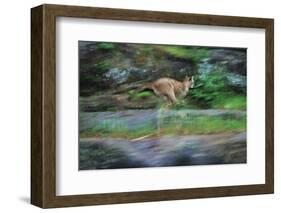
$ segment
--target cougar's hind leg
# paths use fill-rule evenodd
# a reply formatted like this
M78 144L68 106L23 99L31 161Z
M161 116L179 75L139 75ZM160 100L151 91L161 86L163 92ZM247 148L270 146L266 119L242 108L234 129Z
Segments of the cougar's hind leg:
M152 89L155 95L159 97L163 96L162 95L155 87L152 87Z

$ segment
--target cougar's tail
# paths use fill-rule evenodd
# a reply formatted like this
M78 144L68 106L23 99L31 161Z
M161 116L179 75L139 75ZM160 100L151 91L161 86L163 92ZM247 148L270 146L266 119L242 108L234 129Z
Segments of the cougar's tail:
M144 90L153 90L153 86L152 83L145 83L141 85L140 85L138 89L138 92L140 92Z

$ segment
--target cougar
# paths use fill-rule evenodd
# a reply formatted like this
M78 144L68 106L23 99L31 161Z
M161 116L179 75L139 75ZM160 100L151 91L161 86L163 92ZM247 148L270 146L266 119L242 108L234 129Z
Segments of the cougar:
M177 97L184 97L188 94L189 88L193 88L194 86L194 81L193 76L191 77L186 76L182 83L180 82L171 78L166 77L162 78L150 83L147 83L141 86L140 91L147 89L149 89L153 91L157 96L163 98L167 101L173 104L177 102Z

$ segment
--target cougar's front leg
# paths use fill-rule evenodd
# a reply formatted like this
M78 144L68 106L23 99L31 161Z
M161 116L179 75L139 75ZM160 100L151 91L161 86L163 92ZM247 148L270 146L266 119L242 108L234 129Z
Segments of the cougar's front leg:
M167 95L170 100L173 104L177 102L177 101L174 91L169 91L171 92L167 93Z

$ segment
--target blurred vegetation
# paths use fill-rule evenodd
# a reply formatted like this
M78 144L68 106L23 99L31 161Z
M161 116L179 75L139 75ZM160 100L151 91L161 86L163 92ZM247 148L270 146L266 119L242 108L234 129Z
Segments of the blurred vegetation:
M235 91L232 86L228 85L227 74L228 72L224 66L219 66L221 67L216 67L212 70L211 74L202 77L198 76L195 76L195 80L196 84L194 89L190 90L189 94L191 98L197 102L201 106L205 108L236 109L246 109L246 95Z
M195 115L189 114L179 111L175 111L175 113L169 116L161 117L161 112L159 112L158 123L152 122L146 122L140 125L133 127L130 124L130 123L123 120L113 119L106 119L96 124L95 127L84 130L80 132L80 137L85 138L89 137L104 138L121 138L132 139L140 137L149 135L150 136L171 135L175 134L177 135L192 134L204 134L227 133L235 133L242 132L246 130L246 115L239 116L227 113L222 116Z
M146 123L135 128L133 130L129 128L129 125L125 123L121 123L115 120L105 120L105 121L93 128L88 129L81 132L80 133L80 137L83 138L91 137L104 138L108 137L115 138L125 138L130 139L140 137L144 135L153 134L155 133L155 125L151 123Z
M109 50L114 48L114 44L112 43L110 43L106 42L108 43L102 42L97 44L98 49L102 49Z
M213 103L213 108L224 109L233 109L242 110L246 110L246 96L242 95L228 94L230 95L228 95L217 97Z
M210 51L206 48L197 47L187 48L189 47L174 46L170 45L172 46L161 46L162 51L163 50L170 55L176 58L185 59L189 60L194 63L199 63L202 59L207 58L209 57L209 53Z
M132 89L129 93L130 95L130 99L133 101L137 101L142 99L142 100L147 98L155 96L154 95L154 93L150 91L146 91L138 92L134 90L132 92Z

